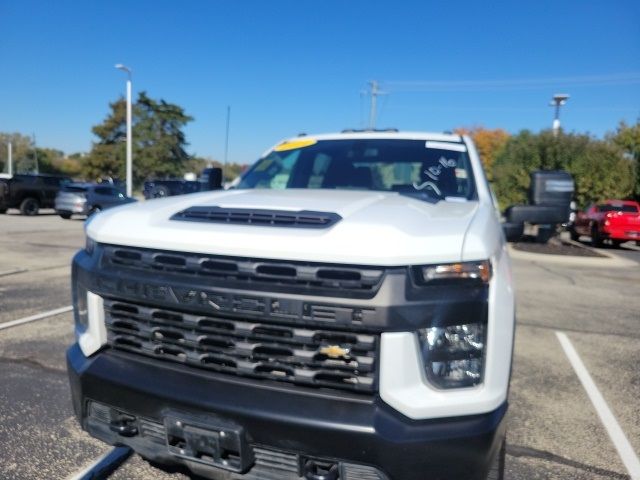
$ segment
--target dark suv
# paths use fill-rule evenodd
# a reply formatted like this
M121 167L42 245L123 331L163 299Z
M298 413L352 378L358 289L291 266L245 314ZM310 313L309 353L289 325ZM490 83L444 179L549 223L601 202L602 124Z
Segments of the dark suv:
M35 174L18 174L11 177L0 178L0 213L4 213L10 208L18 208L23 215L36 215L40 208L53 208L55 198L62 185L72 181L69 177L53 175Z

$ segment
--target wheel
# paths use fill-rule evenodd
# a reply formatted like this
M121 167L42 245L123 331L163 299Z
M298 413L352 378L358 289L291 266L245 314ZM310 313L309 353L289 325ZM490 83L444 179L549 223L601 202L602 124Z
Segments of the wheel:
M551 238L554 234L555 232L553 228L549 227L539 227L538 232L536 237L536 241L537 243L546 244Z
M622 243L624 243L624 241L618 240L611 240L611 243L614 248L620 248Z
M593 224L591 228L591 244L592 246L597 248L602 246L602 239L599 232L597 225Z
M30 197L23 199L20 205L20 210L23 215L32 216L38 214L39 208L39 203L37 199Z
M150 198L162 198L166 197L170 195L170 193L169 189L165 186L161 185L158 185L153 187L150 193Z
M60 213L59 216L64 219L70 219L72 215L73 214L67 213Z
M487 476L487 480L504 480L505 461L506 453L506 436L503 440L499 451L495 458L490 470Z
M569 230L571 240L576 241L578 241L580 236L576 231L574 227L572 225Z
M6 208L0 208L0 214L4 214L8 211L7 210Z
M100 212L103 209L99 206L93 206L90 210L88 216L89 217L95 214Z

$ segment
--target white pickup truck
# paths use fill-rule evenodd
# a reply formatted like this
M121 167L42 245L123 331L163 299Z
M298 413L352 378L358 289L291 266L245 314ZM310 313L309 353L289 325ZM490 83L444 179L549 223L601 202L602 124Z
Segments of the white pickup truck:
M231 190L190 194L120 207L96 215L86 225L87 246L74 257L73 270L76 342L67 352L74 409L84 430L110 444L127 445L156 465L184 469L212 479L402 480L503 478L505 425L514 333L514 302L510 265L498 212L472 140L453 134L365 131L334 134L301 136L284 141L266 152Z

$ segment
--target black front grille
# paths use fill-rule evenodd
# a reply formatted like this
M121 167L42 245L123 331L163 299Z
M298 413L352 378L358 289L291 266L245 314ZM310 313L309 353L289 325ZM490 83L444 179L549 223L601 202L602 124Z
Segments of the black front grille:
M228 288L257 289L295 293L369 298L375 295L383 280L385 269L376 267L341 265L219 256L108 245L104 245L102 258L103 266L116 268L120 270L124 268L167 273L202 279L209 285L216 285Z
M190 221L212 223L222 223L238 225L270 226L277 227L318 228L328 228L341 220L340 215L332 212L275 210L261 209L227 208L216 206L192 206L173 215L170 220Z
M255 323L228 318L188 314L173 310L149 307L128 302L105 299L105 318L108 334L108 343L115 348L163 360L175 362L226 374L265 379L318 387L328 387L361 392L372 392L376 390L378 336L373 334L273 323Z

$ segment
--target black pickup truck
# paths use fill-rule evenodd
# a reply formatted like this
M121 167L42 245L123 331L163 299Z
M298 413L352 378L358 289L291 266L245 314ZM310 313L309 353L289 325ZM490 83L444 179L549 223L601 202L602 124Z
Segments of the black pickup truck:
M56 196L62 185L71 182L71 178L63 176L40 174L18 174L11 176L7 176L0 178L0 214L5 213L10 208L18 208L23 215L36 215L40 208L54 208L54 203Z
M222 176L222 172L220 168L205 168L197 180L188 180L175 178L150 180L144 183L143 194L146 199L161 198L169 196L179 195L217 189L221 188Z

